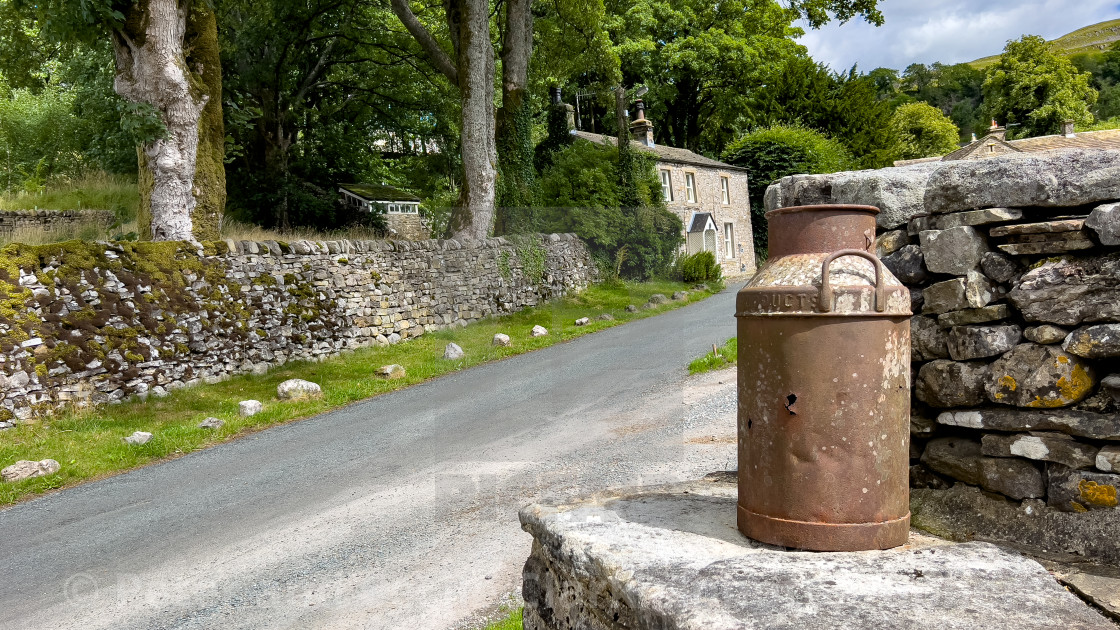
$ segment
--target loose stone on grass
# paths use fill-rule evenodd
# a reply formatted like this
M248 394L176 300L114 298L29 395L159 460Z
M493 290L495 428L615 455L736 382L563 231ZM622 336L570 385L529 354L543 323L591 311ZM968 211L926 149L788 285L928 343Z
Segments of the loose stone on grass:
M143 445L150 441L153 435L149 432L137 431L130 436L123 438L124 442L131 445Z
M282 400L302 400L322 397L322 391L320 386L315 383L300 379L289 379L279 384L277 391L277 397Z
M239 415L242 417L250 417L259 413L263 410L263 406L261 402L256 400L247 400L239 402Z
M631 313L635 313L639 311L638 307L632 304L630 304L626 306L625 311Z
M208 417L199 424L198 427L204 429L218 429L224 426L224 421L220 419L213 417Z
M648 302L650 304L658 305L667 303L670 300L664 294L656 293L649 297Z
M590 319L588 317L584 317L578 319L574 322L576 326L580 326L580 327L588 325L590 323Z
M530 337L539 337L546 336L550 333L547 329L539 325L535 325L532 329L530 333Z
M20 460L13 464L0 470L0 480L11 483L17 482L22 480L54 474L60 470L61 466L55 459L44 459L39 461Z
M596 318L596 320L601 321L613 321L616 319L608 313L603 313Z
M398 364L391 364L389 365L382 366L375 370L375 375L380 378L386 380L394 380L406 378L406 371L404 367Z
M507 347L511 346L511 340L509 336L505 334L501 333L496 333L492 339L492 345L500 347Z
M443 358L447 360L457 360L463 358L465 354L462 348L458 345L452 342L451 342L446 345L444 355L443 353Z
M687 291L677 291L672 294L672 300L677 301L686 300L689 295Z

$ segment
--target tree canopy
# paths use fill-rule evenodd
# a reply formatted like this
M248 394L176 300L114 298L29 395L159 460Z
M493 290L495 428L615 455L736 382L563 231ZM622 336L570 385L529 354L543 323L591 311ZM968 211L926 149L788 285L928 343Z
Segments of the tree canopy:
M1069 59L1058 55L1042 37L1029 35L1008 43L998 62L987 71L983 85L984 111L1002 124L1021 126L1013 132L1015 136L1032 136L1057 133L1063 121L1069 120L1081 124L1093 123L1094 118L1089 108L1097 100L1097 92L1089 84L1090 74L1079 72Z
M903 160L945 155L956 149L960 133L958 127L938 109L926 103L918 102L904 104L898 107L890 118L889 127L894 155L894 159Z

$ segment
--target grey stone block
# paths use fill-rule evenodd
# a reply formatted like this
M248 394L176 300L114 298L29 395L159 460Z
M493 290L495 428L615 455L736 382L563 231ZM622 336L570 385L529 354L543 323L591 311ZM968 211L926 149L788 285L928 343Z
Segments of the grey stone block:
M951 329L948 336L948 347L950 355L954 360L963 361L999 356L1015 347L1021 339L1021 329L1016 325L1010 324L998 326L958 326Z
M908 546L892 550L851 553L804 553L759 545L740 535L734 527L736 487L731 483L695 482L671 486L623 490L561 507L530 505L519 512L522 526L535 540L523 572L524 626L527 630L619 630L626 628L666 628L724 630L751 628L812 630L988 628L1106 630L1111 624L1062 587L1036 562L985 543L948 544L914 533Z
M963 226L942 230L928 230L920 233L919 237L926 266L931 272L955 275L964 275L979 268L982 256L989 251L985 236L971 226Z

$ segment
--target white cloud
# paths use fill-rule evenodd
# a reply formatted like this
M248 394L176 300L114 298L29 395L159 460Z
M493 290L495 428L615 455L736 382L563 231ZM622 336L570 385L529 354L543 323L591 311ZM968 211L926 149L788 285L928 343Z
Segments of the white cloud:
M883 27L874 27L858 19L843 25L832 23L816 31L806 28L806 34L800 41L817 61L825 62L835 70L845 70L856 63L863 72L881 66L900 70L912 63L958 63L1000 53L1007 41L1025 34L1035 34L1052 39L1091 24L1120 17L1120 7L1115 0L880 0L880 7L885 19Z

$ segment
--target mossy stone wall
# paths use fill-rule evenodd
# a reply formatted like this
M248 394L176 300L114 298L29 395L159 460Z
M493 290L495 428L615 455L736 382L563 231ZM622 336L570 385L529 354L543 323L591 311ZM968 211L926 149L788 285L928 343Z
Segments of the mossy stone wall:
M597 272L584 245L572 235L545 235L534 238L534 254L544 253L545 273L537 271L539 255L532 256L527 274L521 257L525 247L497 239L475 242L442 241L206 242L199 246L181 242L67 243L42 246L9 245L0 252L0 422L27 421L70 404L81 406L150 395L297 360L316 359L363 346L394 343L444 327L524 308L584 287L596 279Z

